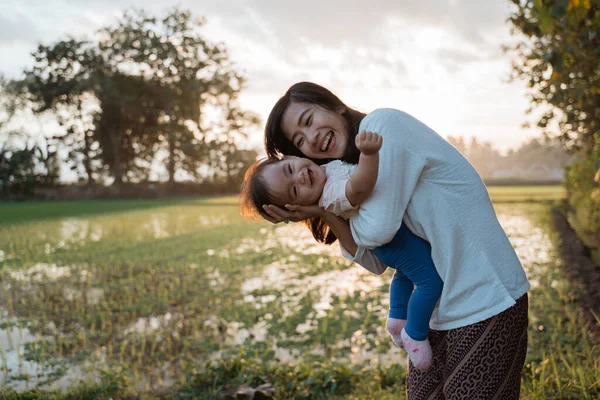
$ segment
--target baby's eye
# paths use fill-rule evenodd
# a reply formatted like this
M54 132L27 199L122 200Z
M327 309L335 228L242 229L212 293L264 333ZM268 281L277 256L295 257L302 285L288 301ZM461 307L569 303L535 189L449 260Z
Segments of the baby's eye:
M292 169L290 164L288 164L288 170L291 175L292 173Z
M297 197L297 189L295 185L293 188L294 197Z
M309 126L312 120L312 114L306 121L306 126Z

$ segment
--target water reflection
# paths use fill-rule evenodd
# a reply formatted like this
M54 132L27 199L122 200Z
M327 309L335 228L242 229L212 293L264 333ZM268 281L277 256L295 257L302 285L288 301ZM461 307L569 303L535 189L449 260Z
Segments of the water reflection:
M26 249L31 252L36 250L43 254L49 255L61 250L74 249L87 243L126 237L130 240L138 240L166 238L191 232L207 227L226 225L231 222L232 211L228 209L223 212L214 212L208 216L202 214L210 210L200 207L201 213L194 213L193 207L187 208L185 213L176 207L162 209L164 211L154 210L137 211L124 214L97 215L88 217L67 218L23 224L0 226L0 263L17 255L9 249Z
M216 294L226 296L233 290L238 296L237 302L222 303L235 307L241 304L259 316L249 322L230 320L214 315L206 319L210 311L190 315L175 311L139 318L137 313L117 328L116 338L145 335L154 338L167 336L190 335L187 339L213 344L221 349L213 354L204 349L203 358L217 359L241 346L251 349L259 344L271 348L276 359L283 363L293 363L306 357L325 358L341 362L377 364L406 363L405 353L391 344L384 325L389 298L386 289L392 275L377 276L340 258L338 245L328 246L317 244L304 226L290 224L262 229L259 234L232 245L205 250L208 263L188 264L190 270L197 271L205 288ZM194 216L155 211L109 218L70 219L41 225L38 233L27 232L20 227L11 227L11 239L0 238L0 262L15 257L24 236L34 237L33 244L21 248L40 248L45 255L90 241L103 241L123 237L122 232L128 231L127 238L164 238L185 233L204 226L225 224L232 217L216 213L212 216ZM85 299L87 305L99 307L106 300L107 292L100 287L106 282L97 282L101 266L85 266L35 261L23 262L21 269L6 268L2 274L4 291L38 287L39 283L50 282L60 286L57 292L66 300L60 311L65 311L81 299ZM533 218L541 212L541 207L531 213L511 204L497 209L499 218L527 272L533 285L555 256L549 237ZM31 387L43 379L32 378L29 382L9 379L23 373L45 376L53 371L50 367L23 359L25 344L54 339L36 335L26 328L11 327L0 331L2 362L10 370L0 378L17 388ZM364 321L369 312L372 321L359 329L354 325L332 343L318 345L322 324ZM243 276L248 276L246 280L232 279L231 265L252 253L269 254L284 253L284 257L272 256L267 265L247 265ZM94 377L83 364L69 366L67 374L56 383L55 387L66 387L83 376ZM106 348L92 348L88 365L106 360ZM161 368L156 370L165 384L171 383L163 367L177 367L161 360ZM48 321L45 331L60 337L60 328ZM182 328L192 317L197 328L190 333ZM288 318L293 321L289 329L278 329ZM141 377L140 381L156 386L157 382ZM200 292L200 298L192 301L205 301ZM348 306L352 302L360 307Z
M168 312L163 315L139 318L123 331L127 334L130 333L136 333L143 334L152 332L160 329L169 330L172 328L182 329L184 317L181 313L174 313ZM172 334L177 335L177 331L173 331Z
M375 276L358 267L348 269L329 271L314 275L302 277L302 271L296 256L293 254L264 267L261 275L248 279L242 283L241 290L244 295L244 301L253 304L275 302L284 309L283 318L294 315L300 311L300 305L306 296L311 296L313 310L307 314L306 319L295 326L296 337L288 337L283 334L272 333L274 340L281 339L300 342L318 329L321 319L326 318L333 307L333 299L338 299L343 303L345 299L358 294L360 298L366 298L384 286L388 286L387 278ZM512 205L508 207L501 207L498 216L526 271L533 286L537 285L537 277L556 256L548 234L534 218L542 212L542 206L532 213ZM290 225L280 227L267 233L264 241L250 238L245 241L237 248L236 252L261 251L281 246L302 254L320 254L324 256L317 259L317 266L332 262L328 257L339 257L337 246L324 246L318 245L304 227ZM405 354L398 348L391 346L388 351L381 353L381 349L372 348L361 331L355 331L350 339L341 340L333 348L350 350L347 357L337 357L341 361L359 363L366 361L380 363L398 362L405 359ZM288 349L278 347L275 354L283 362L293 362L308 352L304 350ZM229 343L241 345L249 336L242 325L234 325L234 329L229 331L233 338ZM390 341L381 323L377 327L378 342ZM348 318L360 319L363 315L355 310L343 310L342 315ZM368 304L383 311L389 304L389 295L383 294L380 305ZM252 294L261 290L276 291L278 295L257 296ZM309 354L326 355L325 348L309 350ZM267 312L261 320L261 324L270 320L271 316ZM381 321L376 322L383 322L385 317L381 313Z
M548 264L556 260L557 256L556 251L553 246L549 234L539 224L535 217L543 211L542 207L538 205L537 213L529 213L522 209L517 207L510 207L507 205L497 205L498 218L500 222L507 234L525 270L532 287L540 286L537 277L545 273Z
M19 281L28 282L32 281L36 282L47 281L54 281L62 278L71 276L72 267L68 266L60 266L53 264L38 263L33 266L23 270L9 271L9 276L13 279Z
M0 316L0 323L5 324L6 328L0 330L0 387L8 387L20 391L37 387L44 389L55 389L64 390L80 381L92 382L97 380L98 373L94 372L93 364L87 361L79 365L69 365L61 378L49 384L44 384L48 375L56 372L65 366L48 364L25 359L27 345L37 343L43 340L46 343L52 343L54 338L33 333L26 327L20 326L18 320L13 317L9 317L7 312L3 312Z

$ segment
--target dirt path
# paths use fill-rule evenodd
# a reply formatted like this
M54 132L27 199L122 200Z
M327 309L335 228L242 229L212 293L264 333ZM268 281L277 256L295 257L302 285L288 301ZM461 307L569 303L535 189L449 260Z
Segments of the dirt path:
M553 212L553 221L554 227L560 236L560 241L557 245L557 249L564 262L567 278L573 281L582 288L579 298L581 304L584 312L586 327L595 337L600 337L600 325L594 316L594 314L600 319L600 267L596 265L587 254L587 250L568 223L564 215L559 211L555 209Z

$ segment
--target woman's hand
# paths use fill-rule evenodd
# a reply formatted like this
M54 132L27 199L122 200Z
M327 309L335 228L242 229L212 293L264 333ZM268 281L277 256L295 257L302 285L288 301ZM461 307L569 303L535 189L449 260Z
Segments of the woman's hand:
M297 222L309 218L318 217L322 217L326 214L325 210L317 205L306 206L294 205L287 204L285 209L282 208L275 205L267 205L263 206L264 211L271 217L266 219L275 224L282 222L286 223L290 221Z

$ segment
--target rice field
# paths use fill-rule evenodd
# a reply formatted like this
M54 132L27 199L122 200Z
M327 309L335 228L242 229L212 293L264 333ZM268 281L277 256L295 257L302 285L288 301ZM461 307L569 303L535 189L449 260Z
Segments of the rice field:
M248 222L239 218L235 196L183 200L0 204L0 397L13 398L27 392L31 398L105 398L117 396L215 399L259 387L277 398L386 399L404 398L405 355L392 345L383 329L389 300L387 292L392 273L374 276L338 256L338 246L318 245L303 226ZM535 201L515 203L515 197L526 192L491 189L498 215L531 279L529 348L527 366L523 373L522 394L527 399L597 398L600 393L600 348L583 326L575 286L562 277L551 228L544 220L549 206L540 201L562 196L560 187Z

